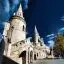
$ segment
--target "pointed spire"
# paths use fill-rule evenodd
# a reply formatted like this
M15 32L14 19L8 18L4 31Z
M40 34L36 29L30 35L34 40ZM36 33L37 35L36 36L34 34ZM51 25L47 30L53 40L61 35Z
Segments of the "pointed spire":
M34 36L34 40L35 44L39 42L38 41L40 38L39 34L35 25Z
M35 34L38 34L38 32L35 24Z
M23 18L22 6L21 3L15 15Z
M40 38L38 31L36 27L36 24L35 27L35 31L34 29L35 36L38 36Z

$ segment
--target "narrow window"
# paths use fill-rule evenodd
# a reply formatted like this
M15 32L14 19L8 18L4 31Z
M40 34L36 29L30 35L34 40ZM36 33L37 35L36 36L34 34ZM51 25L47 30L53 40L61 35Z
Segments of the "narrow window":
M23 26L23 31L25 31L24 24Z
M17 48L17 43L16 46Z
M8 38L8 43L11 43L11 39Z
M37 55L38 57L38 52Z

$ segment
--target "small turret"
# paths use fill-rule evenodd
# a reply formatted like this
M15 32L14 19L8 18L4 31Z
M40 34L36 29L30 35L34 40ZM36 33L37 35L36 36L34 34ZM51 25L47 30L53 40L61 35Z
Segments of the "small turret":
M35 25L35 32L34 30L35 34L39 35L37 29Z
M39 42L38 41L40 37L36 27L35 25L34 36L34 38L35 44Z

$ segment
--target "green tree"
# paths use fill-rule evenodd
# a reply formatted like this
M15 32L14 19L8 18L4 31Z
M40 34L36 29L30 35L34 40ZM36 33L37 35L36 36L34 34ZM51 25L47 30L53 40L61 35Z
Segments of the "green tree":
M64 36L62 35L58 35L55 40L54 49L54 54L55 56L59 56L59 55L63 57L64 57Z

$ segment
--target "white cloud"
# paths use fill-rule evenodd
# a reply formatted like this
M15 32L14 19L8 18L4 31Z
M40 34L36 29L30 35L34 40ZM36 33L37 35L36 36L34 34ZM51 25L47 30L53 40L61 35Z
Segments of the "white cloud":
M47 35L46 37L50 37L56 35L54 34L49 34L51 35Z
M54 46L54 41L53 40L49 40L48 42L50 47Z
M64 14L61 18L62 21L64 21Z
M60 28L59 32L60 31L64 31L64 27Z

